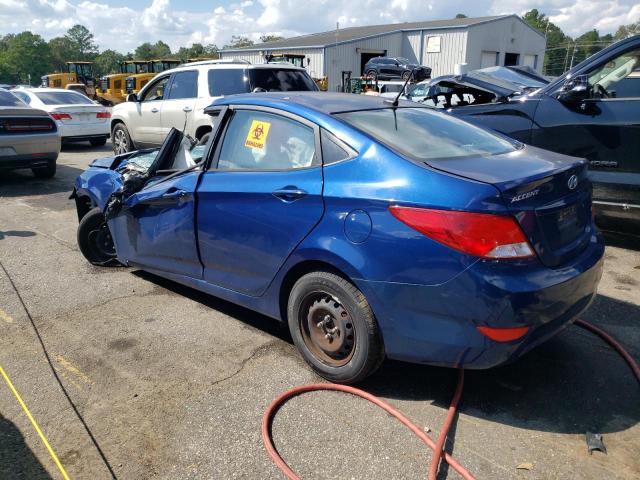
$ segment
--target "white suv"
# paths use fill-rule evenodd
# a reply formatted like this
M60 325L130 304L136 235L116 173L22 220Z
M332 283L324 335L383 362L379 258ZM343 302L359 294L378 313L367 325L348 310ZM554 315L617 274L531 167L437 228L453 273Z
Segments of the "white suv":
M235 94L254 92L283 91L317 91L318 87L305 69L285 64L265 64L255 65L239 60L216 60L190 63L161 73L152 79L137 95L130 94L126 102L113 106L111 122L111 135L114 153L119 154L142 148L159 147L173 126L198 140L203 141L212 128L210 115L204 114L204 109L218 97Z

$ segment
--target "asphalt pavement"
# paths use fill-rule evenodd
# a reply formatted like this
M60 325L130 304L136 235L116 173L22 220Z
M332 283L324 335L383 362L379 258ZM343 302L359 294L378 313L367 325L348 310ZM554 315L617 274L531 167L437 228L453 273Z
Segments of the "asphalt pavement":
M266 455L260 436L261 416L272 399L293 386L320 381L300 359L286 330L269 318L132 268L97 268L87 263L76 246L77 217L73 200L68 199L74 180L94 157L110 155L110 144L97 149L80 144L63 147L56 177L50 180L35 179L29 171L0 173L0 259L8 274L0 270L0 363L72 479L120 479L283 478ZM625 363L599 339L574 325L513 364L486 371L468 371L460 414L446 449L480 479L632 479L640 476L640 389ZM343 394L324 392L296 397L277 413L272 436L284 457L303 479L425 479L431 454L407 429L368 403ZM636 358L640 357L640 242L636 236L608 235L604 275L597 298L583 318L614 334ZM455 386L455 370L386 361L381 370L358 386L387 400L436 437ZM5 382L0 377L0 479L62 478L47 449ZM608 453L587 454L586 431L602 433ZM460 478L445 468L440 478ZM11 284L17 287L28 314Z

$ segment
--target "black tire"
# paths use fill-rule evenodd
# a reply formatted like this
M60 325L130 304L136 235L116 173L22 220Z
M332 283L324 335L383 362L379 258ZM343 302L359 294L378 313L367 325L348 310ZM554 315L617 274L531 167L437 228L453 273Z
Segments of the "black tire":
M103 146L106 144L107 138L108 137L104 137L102 138L94 138L89 140L89 141L91 145L96 147L99 146Z
M117 265L115 248L107 225L103 214L101 208L93 208L80 221L77 232L77 239L78 245L82 253L87 260L94 265L103 266L113 266Z
M33 168L32 169L33 174L38 178L51 178L55 175L56 171L56 159L50 160L46 166Z
M134 146L127 128L123 123L118 123L112 128L111 136L114 154L117 155L123 154L135 150Z
M289 295L287 313L289 329L295 344L305 360L319 375L332 382L349 384L358 382L370 375L380 366L385 357L383 344L375 317L364 295L349 281L335 274L323 271L305 274L294 285Z
M407 71L403 72L401 77L403 81L405 81L410 77L411 73L410 71Z
M376 81L378 77L376 70L370 70L366 72L366 77L374 81Z

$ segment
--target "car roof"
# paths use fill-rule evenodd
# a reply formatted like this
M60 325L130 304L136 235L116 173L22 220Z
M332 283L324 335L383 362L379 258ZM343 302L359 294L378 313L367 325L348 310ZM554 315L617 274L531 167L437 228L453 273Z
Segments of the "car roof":
M187 70L193 70L194 68L219 69L288 69L302 71L307 71L303 68L287 63L277 63L251 64L250 62L242 60L206 60L196 62L186 63L172 69L166 70L160 73L164 74Z
M321 92L269 92L267 93L256 93L233 95L221 98L214 101L211 106L205 109L205 113L213 107L228 105L248 105L280 108L284 110L291 110L292 105L299 106L326 114L332 114L351 111L380 109L392 107L389 102L389 98L367 95L359 95L347 93ZM399 107L422 108L427 108L410 101L399 101Z
M82 93L67 89L57 88L53 88L31 87L24 87L20 86L11 90L12 91L18 91L34 93L49 92L63 92L65 93L72 92L72 93L84 96Z

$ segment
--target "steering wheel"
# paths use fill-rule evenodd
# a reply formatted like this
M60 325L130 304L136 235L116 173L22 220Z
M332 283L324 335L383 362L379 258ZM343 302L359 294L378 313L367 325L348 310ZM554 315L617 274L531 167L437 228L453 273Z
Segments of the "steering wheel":
M611 97L609 93L601 84L597 83L594 86L597 91L602 98L609 98Z

